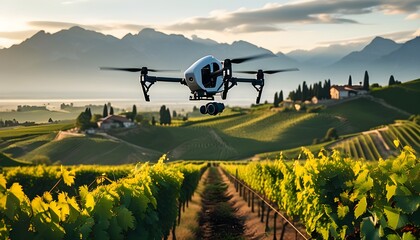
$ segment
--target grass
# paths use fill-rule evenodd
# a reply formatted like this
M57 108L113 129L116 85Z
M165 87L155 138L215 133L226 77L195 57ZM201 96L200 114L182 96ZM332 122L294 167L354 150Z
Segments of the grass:
M410 81L402 84L386 87L372 91L371 94L375 97L383 99L389 104L413 114L420 114L420 105L418 104L420 101L420 79Z
M49 133L61 130L66 130L74 127L74 123L72 122L62 122L64 123L45 124L25 127L25 126L10 127L6 128L0 128L0 139L7 140L13 138L18 138L32 135L36 135L49 134Z
M211 160L244 159L262 152L271 152L298 148L312 143L315 138L322 139L329 128L335 127L340 135L350 134L368 130L373 127L383 124L391 123L402 116L399 112L385 107L368 99L357 99L340 105L331 107L318 113L293 112L283 112L271 111L268 106L246 109L227 110L227 115L198 117L190 118L190 120L180 127L156 126L142 127L126 130L114 130L110 134L133 144L146 148L169 154L170 160L183 159L187 160L200 159Z
M260 153L259 157L278 155L281 150L286 158L294 158L298 156L301 146L308 146L315 152L330 145L326 144L310 146L315 138L322 140L329 128L335 128L340 136L350 137L354 134L368 130L374 127L393 123L397 119L406 119L406 115L397 110L386 107L368 98L360 98L331 106L316 113L311 113L291 111L286 112L274 111L268 104L247 108L227 108L222 115L214 116L196 116L192 113L188 121L176 121L176 126L142 126L131 129L115 129L108 133L131 144L122 143L98 137L77 138L65 139L61 141L53 141L51 136L47 134L72 127L72 123L67 123L0 129L0 150L15 158L28 160L36 156L45 156L54 161L60 161L65 164L93 163L102 163L115 164L149 160L156 161L162 153L167 153L171 161L180 159L189 160L201 159L206 160L238 160L248 158ZM378 150L371 147L376 142L369 138L361 139L346 143L341 146L348 155L364 158L378 158ZM388 145L397 137L404 143L419 148L419 127L409 126L395 132L391 126L388 132L382 134ZM399 86L411 89L417 89L419 80Z
M24 166L30 164L27 162L14 159L0 152L0 166L3 167L7 167Z
M160 158L161 153L145 149L141 150L129 145L101 137L72 137L57 141L52 141L38 148L23 156L22 159L29 160L37 156L46 156L53 162L59 161L63 164L67 165L82 164L99 164L116 165L120 164L142 162Z

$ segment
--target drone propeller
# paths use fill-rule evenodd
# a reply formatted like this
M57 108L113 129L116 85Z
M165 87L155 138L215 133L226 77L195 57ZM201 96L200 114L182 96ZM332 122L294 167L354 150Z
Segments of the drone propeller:
M141 72L143 70L150 72L176 72L180 70L165 70L151 69L146 67L138 68L125 68L107 67L100 67L100 70L114 70L119 71L136 72Z
M281 72L295 71L299 71L299 69L297 68L290 68L288 69L271 70L269 70L261 71L265 74L273 74ZM251 74L256 74L259 72L257 71L234 71L238 73Z
M275 57L275 55L266 53L264 54L255 55L246 57L231 59L230 58L230 62L234 64L239 64L245 62L262 58Z

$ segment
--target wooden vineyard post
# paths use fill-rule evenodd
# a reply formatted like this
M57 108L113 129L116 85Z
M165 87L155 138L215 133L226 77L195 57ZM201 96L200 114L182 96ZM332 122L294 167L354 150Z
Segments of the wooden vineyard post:
M248 189L248 207L252 206L251 205L251 191L252 190Z
M260 222L264 223L262 222L264 222L264 218L265 206L263 200L261 200L261 218Z
M252 203L251 211L254 212L254 198L255 200L254 192L252 192L252 201L251 199Z
M271 209L268 205L267 208L266 223L265 232L268 232L270 230L269 225L269 216Z
M236 169L235 176L235 184L236 192L238 192L238 169Z
M172 230L172 240L176 240L176 224L177 226L176 220L175 220ZM179 222L178 223L179 225Z
M178 207L178 226L180 224L181 218L181 208L182 204L180 200L179 202Z
M277 228L276 230L277 226L276 227L277 223L277 217L278 215L276 211L274 214L273 232L273 240L277 240L276 235L277 234L276 232Z

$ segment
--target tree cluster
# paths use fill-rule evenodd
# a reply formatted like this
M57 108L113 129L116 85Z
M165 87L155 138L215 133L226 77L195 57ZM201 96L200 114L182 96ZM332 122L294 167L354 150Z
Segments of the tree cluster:
M105 118L108 117L110 115L114 115L114 110L112 106L111 107L111 103L107 103L109 104L104 104L103 113L102 115L104 119Z
M280 93L276 92L274 96L274 100L273 105L275 107L279 107L279 105L282 101L283 103L283 92L281 89Z
M311 100L313 96L319 99L330 99L331 97L330 93L331 83L330 79L326 80L325 80L323 84L322 84L321 80L319 83L315 83L308 86L307 85L305 80L302 85L301 87L300 83L295 91L291 91L289 94L289 98L293 101L302 101Z
M4 122L1 118L0 121L0 128L3 127L21 126L33 126L37 124L34 122L24 121L26 122L21 123L16 120L17 119L9 120L4 120Z
M93 115L92 117L91 109L90 108L86 108L85 111L80 113L76 120L76 127L83 131L84 130L91 128L95 128L97 127L96 122L93 122L92 119Z
M11 120L7 120L3 121L4 120L0 119L0 127L5 127L18 126L19 124L19 122L15 119Z
M170 125L171 123L171 116L169 108L165 108L167 107L164 105L162 105L159 112L160 118L160 125Z
M125 113L126 117L132 121L134 122L134 120L137 120L137 109L136 105L133 105L132 110L133 111ZM140 121L137 122L140 122L143 120L141 118Z
M397 80L396 81L393 75L391 75L389 80L388 85L389 86L400 84L401 84L401 82Z

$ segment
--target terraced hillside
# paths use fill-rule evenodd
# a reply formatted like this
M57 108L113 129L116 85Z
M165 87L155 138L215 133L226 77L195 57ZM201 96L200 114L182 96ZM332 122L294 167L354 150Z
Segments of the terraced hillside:
M361 158L369 160L375 160L381 158L385 159L396 155L400 152L395 147L393 141L398 139L403 146L409 145L417 151L420 151L420 126L410 121L399 121L394 124L391 124L381 128L369 131L362 132L362 133L330 145L327 147L339 149L350 157L357 159Z
M336 128L340 135L344 135L368 130L373 127L391 123L397 119L406 119L407 115L382 105L368 98L360 98L340 104L332 106L318 113L311 113L291 111L282 112L277 109L270 109L269 105L248 109L238 109L216 117L207 117L191 118L187 123L180 127L156 126L142 127L129 130L115 130L109 134L133 144L158 151L167 152L172 159L241 159L253 156L258 153L283 150L312 144L314 138L322 139L330 127Z
M390 124L399 119L407 119L409 114L370 96L352 99L329 106L316 113L272 108L269 104L248 108L229 108L223 114L216 116L207 116L191 117L185 122L180 122L175 126L139 126L129 129L114 129L105 135L83 136L69 135L63 138L57 136L59 130L68 129L72 124L62 125L56 124L32 127L12 129L0 129L0 151L10 157L25 160L32 160L38 157L45 157L52 162L59 161L64 164L118 164L142 161L154 161L166 152L171 160L193 160L198 159L225 160L229 159L234 160L248 158L263 152L278 152L291 149L290 153L298 153L299 147L311 145L315 139L323 139L329 128L335 128L339 136L343 136L371 130L378 126ZM375 150L365 150L377 142L379 137L374 134L366 134L352 145L342 145L343 149L353 156L369 159L379 157L386 157L386 145L382 149L379 145ZM416 147L414 143L418 143L418 129L412 128L392 132L394 127L400 129L397 125L391 125L389 129L389 139L393 140L396 136L403 135L407 137L399 137L403 145L407 140ZM313 146L318 149L326 144ZM287 157L296 157L292 154L288 154ZM382 138L387 139L384 132Z

